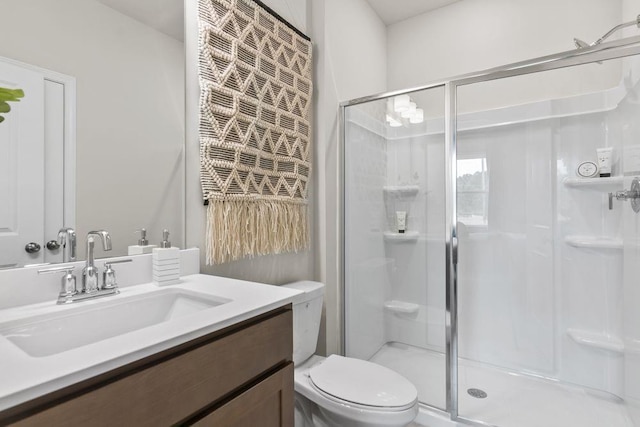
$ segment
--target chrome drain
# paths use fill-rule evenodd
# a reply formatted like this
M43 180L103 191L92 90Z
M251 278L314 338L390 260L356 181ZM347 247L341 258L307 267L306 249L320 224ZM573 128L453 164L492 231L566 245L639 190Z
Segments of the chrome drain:
M467 390L467 393L471 396L475 398L482 399L486 398L488 396L486 392L480 389L475 388L471 388Z

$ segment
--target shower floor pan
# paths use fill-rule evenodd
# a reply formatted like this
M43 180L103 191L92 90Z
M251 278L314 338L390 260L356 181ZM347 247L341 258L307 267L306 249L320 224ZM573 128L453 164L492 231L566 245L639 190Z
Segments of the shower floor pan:
M623 403L612 396L592 392L578 386L514 373L491 366L460 358L458 371L459 379L459 414L463 417L502 427L633 427L633 423L629 420ZM387 343L377 353L372 356L371 361L387 367L401 374L414 383L418 391L420 402L440 408L445 408L445 356L441 353L397 343ZM486 397L480 399L466 392L470 389L478 389L486 393Z

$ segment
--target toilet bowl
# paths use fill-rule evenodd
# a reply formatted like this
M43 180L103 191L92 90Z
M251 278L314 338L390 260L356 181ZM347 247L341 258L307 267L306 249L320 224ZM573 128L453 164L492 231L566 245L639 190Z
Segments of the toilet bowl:
M284 286L304 291L293 302L295 411L295 427L399 427L408 425L418 414L417 390L413 384L397 373L387 368L367 361L334 355L326 358L314 355L318 335L324 287L321 283L305 281Z
M333 355L326 358L314 356L307 362L295 370L296 409L302 412L302 416L296 415L297 420L305 419L296 423L296 427L339 426L349 427L398 426L406 426L418 415L417 392L413 384L398 374L382 366L360 360Z

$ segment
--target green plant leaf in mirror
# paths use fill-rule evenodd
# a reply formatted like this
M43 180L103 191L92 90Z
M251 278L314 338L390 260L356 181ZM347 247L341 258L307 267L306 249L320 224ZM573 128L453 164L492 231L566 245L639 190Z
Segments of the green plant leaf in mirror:
M0 87L0 113L6 114L6 113L10 112L11 108L8 102L19 102L24 96L24 91L21 89L12 89ZM6 119L0 114L0 124Z

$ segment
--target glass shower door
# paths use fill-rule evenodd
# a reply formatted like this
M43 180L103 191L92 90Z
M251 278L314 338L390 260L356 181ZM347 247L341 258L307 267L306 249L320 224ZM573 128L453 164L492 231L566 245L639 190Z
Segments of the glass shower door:
M369 360L392 369L409 379L418 388L420 402L442 409L446 408L445 317L445 178L444 89L440 86L417 92L346 106L344 118L344 216L345 349L346 356Z
M628 189L633 178L640 173L640 156L638 131L640 76L637 58L631 57L458 86L456 128L458 275L458 412L460 417L500 426L617 427L630 426L625 396L640 395L625 379L636 366L627 355L624 336L639 336L636 310L621 301L639 301L631 277L637 249L629 240L638 220L626 202L614 200L610 208L608 194ZM598 164L598 148L613 148L611 177L600 177L587 162Z

